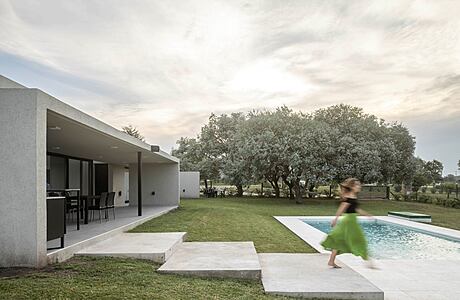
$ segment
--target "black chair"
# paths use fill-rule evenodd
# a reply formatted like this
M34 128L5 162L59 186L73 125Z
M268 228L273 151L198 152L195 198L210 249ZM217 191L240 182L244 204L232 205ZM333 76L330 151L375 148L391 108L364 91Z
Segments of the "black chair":
M92 220L94 220L94 211L98 211L99 213L99 219L101 223L101 211L104 210L105 212L107 199L108 194L106 192L102 192L100 198L98 199L93 199L96 201L89 206L88 205L88 210L90 210L92 214Z
M64 192L63 194L66 198L66 214L69 214L70 212L72 222L74 219L74 214L77 213L78 209L78 199L75 195L74 197L71 192Z
M111 193L108 193L107 200L105 208L106 214L106 218L108 218L108 210L111 209L113 210L113 215L115 220L115 207L114 202L115 194L117 193L113 192L109 192Z

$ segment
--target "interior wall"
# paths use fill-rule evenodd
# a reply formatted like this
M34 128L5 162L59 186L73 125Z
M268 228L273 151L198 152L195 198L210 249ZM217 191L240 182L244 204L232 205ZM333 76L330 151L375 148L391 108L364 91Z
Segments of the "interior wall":
M126 206L125 202L127 191L125 184L125 167L120 165L110 164L109 167L109 190L116 193L115 200L115 206Z
M65 189L66 187L66 159L62 157L54 156L49 156L50 178L50 189Z
M179 164L162 164L144 163L142 167L143 178L142 183L142 193L143 205L170 206L178 206L180 201L179 188ZM130 164L129 168L130 170L129 182L130 204L136 206L138 197L137 190L137 164Z
M80 161L78 160L73 159L69 159L69 188L72 189L80 189Z

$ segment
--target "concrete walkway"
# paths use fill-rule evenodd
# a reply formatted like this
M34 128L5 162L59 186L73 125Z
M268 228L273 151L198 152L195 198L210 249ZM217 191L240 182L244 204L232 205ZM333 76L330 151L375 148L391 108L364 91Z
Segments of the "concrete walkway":
M290 254L284 253L276 254L270 254L259 254L259 258L262 268L262 281L265 291L270 294L274 294L313 299L358 299L383 300L384 296L383 292L358 273L346 266L341 269L332 269L327 266L328 255L320 254Z
M174 232L172 233L123 233L82 250L76 253L76 255L93 256L132 257L130 258L147 259L159 263L164 263L182 243L185 238L186 234L185 232Z
M72 257L75 253L102 241L127 231L147 221L167 213L177 208L177 206L147 206L143 207L143 216L137 216L137 207L133 206L116 208L116 219L97 221L93 221L88 224L81 224L80 230L76 230L75 224L68 224L67 228L67 232L65 236L65 248L48 251L48 263L55 263L64 261ZM57 247L59 240L48 242L48 247Z
M159 268L157 272L164 273L169 273L207 277L223 277L253 279L259 279L261 274L261 268L258 257L253 242L190 242L183 243L164 265Z
M385 292L385 300L441 300L460 299L460 260L400 260L376 260L377 269L369 269L364 266L362 262L349 255L342 255L338 258L373 283Z

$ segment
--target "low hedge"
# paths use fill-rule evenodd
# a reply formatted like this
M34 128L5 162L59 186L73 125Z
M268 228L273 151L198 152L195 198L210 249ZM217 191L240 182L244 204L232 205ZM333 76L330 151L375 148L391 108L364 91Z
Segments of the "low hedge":
M456 208L460 209L460 199L432 196L431 197L426 195L414 193L408 194L408 195L400 193L391 193L393 200L398 201L409 202L428 203L446 207Z

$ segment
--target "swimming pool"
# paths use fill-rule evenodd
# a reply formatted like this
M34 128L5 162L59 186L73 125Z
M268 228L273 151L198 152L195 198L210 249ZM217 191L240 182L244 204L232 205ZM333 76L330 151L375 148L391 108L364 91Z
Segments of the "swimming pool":
M451 259L460 260L460 241L446 238L425 232L419 231L408 227L390 223L379 220L375 221L359 220L362 226L369 243L369 250L372 257L379 259ZM318 219L301 219L301 221L327 234L332 229L330 225L330 220Z

